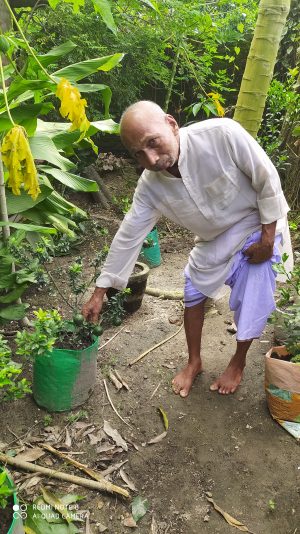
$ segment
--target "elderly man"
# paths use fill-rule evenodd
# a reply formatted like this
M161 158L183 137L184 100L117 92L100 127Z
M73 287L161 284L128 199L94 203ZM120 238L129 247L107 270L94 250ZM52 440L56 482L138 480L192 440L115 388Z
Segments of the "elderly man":
M106 261L91 299L83 306L83 314L88 320L97 321L102 307L104 295L109 287L120 289L125 287L146 236L162 214L196 234L195 245L190 254L185 271L185 303L184 322L189 358L186 366L172 381L174 392L184 397L188 396L195 377L203 370L200 353L205 300L218 294L225 283L231 287L230 306L234 311L237 328L237 344L236 351L226 369L209 388L223 394L233 393L241 382L247 353L253 339L260 336L274 307L275 274L271 264L280 260L279 248L288 232L286 215L289 209L282 191L279 177L275 168L261 147L237 122L225 118L211 119L179 129L176 120L152 102L140 101L130 106L122 116L120 130L122 142L141 166L145 169L138 182L131 209L126 215L113 241Z

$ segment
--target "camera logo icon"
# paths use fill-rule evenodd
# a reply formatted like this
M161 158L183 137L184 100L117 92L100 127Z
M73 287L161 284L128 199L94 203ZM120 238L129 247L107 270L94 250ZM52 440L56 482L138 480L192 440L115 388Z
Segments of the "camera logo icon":
M18 518L25 519L27 518L27 505L25 504L14 504L13 507L13 518L16 519Z

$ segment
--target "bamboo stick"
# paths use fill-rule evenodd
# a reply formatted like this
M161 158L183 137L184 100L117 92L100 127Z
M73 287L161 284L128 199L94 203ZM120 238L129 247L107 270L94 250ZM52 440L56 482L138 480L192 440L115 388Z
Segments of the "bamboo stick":
M129 493L124 489L104 480L102 481L96 481L87 479L58 471L41 466L28 462L20 460L16 460L15 458L8 456L0 452L0 462L3 462L4 464L8 464L18 469L22 469L30 472L41 473L51 478L55 478L63 481L72 483L92 489L100 491L106 491L110 493L116 493L128 498L130 497Z

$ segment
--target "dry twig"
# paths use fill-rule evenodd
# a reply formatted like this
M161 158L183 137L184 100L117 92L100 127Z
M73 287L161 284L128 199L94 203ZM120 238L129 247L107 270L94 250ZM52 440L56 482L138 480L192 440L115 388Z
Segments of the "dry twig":
M112 408L116 414L125 424L131 428L131 425L125 421L122 417L118 412L115 407L110 397L108 390L108 389L105 378L103 381L107 397Z
M183 323L178 330L174 333L164 340L155 345L143 353L138 357L129 363L128 365L131 366L138 362L147 355L154 350L168 341L178 334L182 329L183 327Z

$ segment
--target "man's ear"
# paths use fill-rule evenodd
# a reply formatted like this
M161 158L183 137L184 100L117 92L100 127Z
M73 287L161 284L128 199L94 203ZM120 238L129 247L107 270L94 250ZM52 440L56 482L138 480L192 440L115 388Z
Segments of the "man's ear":
M174 133L178 132L179 128L177 122L173 116L169 114L166 114L165 117L166 122L169 124L174 132Z

